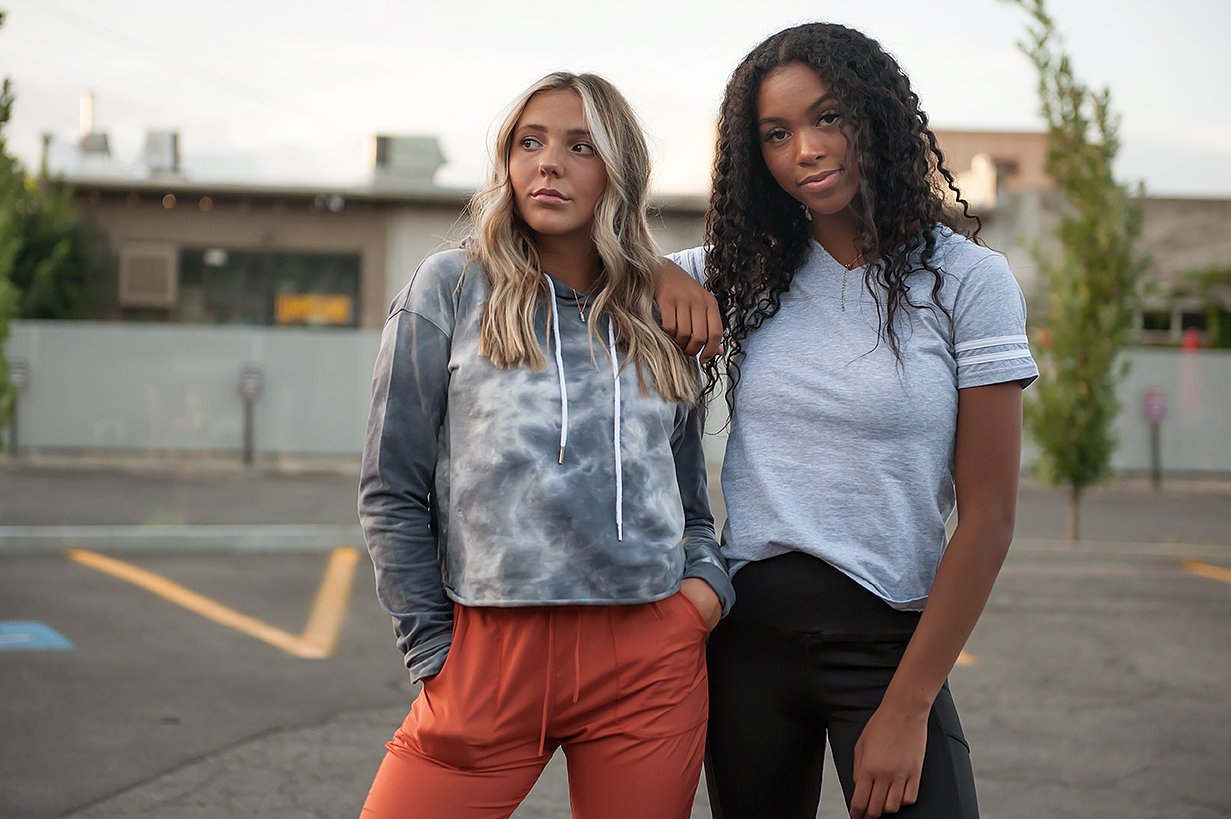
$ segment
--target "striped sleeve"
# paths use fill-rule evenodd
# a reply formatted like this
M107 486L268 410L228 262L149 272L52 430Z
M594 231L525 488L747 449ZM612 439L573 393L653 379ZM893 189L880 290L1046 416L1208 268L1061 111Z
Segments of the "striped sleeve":
M698 284L705 285L707 279L705 269L706 258L705 247L694 247L667 254L666 258L675 263L691 276Z
M998 254L988 257L970 269L959 287L954 308L954 349L958 389L1015 381L1025 388L1038 377L1038 369L1029 349L1026 331L1026 306L1022 292L1005 259Z

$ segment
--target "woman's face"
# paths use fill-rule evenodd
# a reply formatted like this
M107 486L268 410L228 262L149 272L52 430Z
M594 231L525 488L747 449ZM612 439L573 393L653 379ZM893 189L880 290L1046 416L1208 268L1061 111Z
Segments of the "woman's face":
M590 233L597 205L607 185L607 173L604 161L598 156L585 120L580 97L570 89L539 92L526 105L514 128L509 160L509 173L516 211L534 233L552 236L565 236L581 232Z
M812 68L804 63L793 62L772 71L762 79L757 98L757 125L762 155L771 174L781 188L805 206L815 222L847 211L859 188L859 173L849 129L844 123L843 114L829 88Z

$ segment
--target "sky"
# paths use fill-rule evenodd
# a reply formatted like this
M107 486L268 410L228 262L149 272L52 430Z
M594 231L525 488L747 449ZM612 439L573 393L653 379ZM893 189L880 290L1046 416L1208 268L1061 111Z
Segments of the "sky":
M361 184L370 177L371 138L376 132L438 135L448 162L435 179L441 185L471 188L484 180L491 127L509 101L542 75L557 69L598 72L614 82L639 110L655 155L655 187L661 193L704 193L708 188L716 114L726 80L745 53L769 33L816 18L851 25L878 39L902 63L936 128L1040 130L1034 68L1016 46L1026 33L1027 14L1001 0L835 0L625 0L590 4L492 2L488 0L210 0L0 0L8 19L0 32L0 74L12 78L17 97L8 135L10 146L29 167L36 166L44 131L63 146L77 139L82 92L94 91L96 129L109 133L116 170L136 172L146 130L178 130L185 173L192 179L326 185ZM1119 175L1156 195L1231 196L1231 108L1224 78L1231 73L1231 53L1223 42L1231 26L1231 4L1221 0L1173 0L1163 5L1135 0L1051 0L1051 9L1081 80L1111 89L1113 105L1122 117Z

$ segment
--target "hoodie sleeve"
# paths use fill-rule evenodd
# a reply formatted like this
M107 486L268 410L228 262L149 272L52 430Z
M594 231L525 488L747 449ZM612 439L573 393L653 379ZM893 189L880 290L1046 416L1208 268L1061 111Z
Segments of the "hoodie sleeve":
M449 376L450 334L437 323L408 308L409 293L396 299L384 329L374 371L372 400L361 467L359 494L359 516L375 571L377 594L381 606L392 616L397 645L414 682L438 674L444 663L452 638L453 608L444 591L437 541L433 529L432 488L437 459L438 441L446 410Z
M677 423L672 440L677 479L685 518L683 545L685 553L684 578L700 578L712 587L721 602L723 616L728 614L734 602L734 590L716 539L713 516L708 502L707 474L702 445L704 410L697 408L681 410L682 417Z

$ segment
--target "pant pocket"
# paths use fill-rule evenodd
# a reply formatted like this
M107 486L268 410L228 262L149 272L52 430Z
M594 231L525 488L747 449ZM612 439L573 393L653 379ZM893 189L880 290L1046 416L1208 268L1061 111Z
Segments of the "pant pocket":
M958 743L969 753L970 747L964 733L952 694L947 681L942 686L933 704L933 713L939 727L949 738Z
M466 769L478 766L492 746L500 675L491 673L490 659L499 657L500 645L499 632L474 609L456 605L453 638L446 663L439 674L425 682L395 740L405 742L423 754L451 767Z
M979 811L970 752L951 693L946 682L938 693L929 718L928 750L924 762L919 789L919 801L909 809L902 809L903 817L958 819L978 819Z
M675 604L687 611L694 624L698 626L707 638L711 630L709 625L706 619L694 602L681 591L659 602L668 605Z
M638 738L652 739L678 736L704 723L708 715L708 683L705 661L705 638L709 631L700 613L690 601L677 594L681 599L668 598L662 601L627 607L629 611L613 614L612 625L616 658L617 700L615 710L617 724L623 732Z

